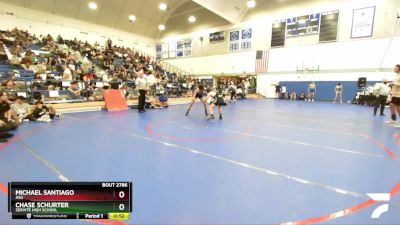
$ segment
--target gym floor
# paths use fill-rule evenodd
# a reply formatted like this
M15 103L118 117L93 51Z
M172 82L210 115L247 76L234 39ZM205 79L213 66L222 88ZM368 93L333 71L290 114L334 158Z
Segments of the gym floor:
M0 146L0 224L89 224L95 222L111 224L311 224L399 224L400 206L400 169L399 130L388 126L383 123L386 118L372 116L372 108L347 104L342 104L280 101L274 100L244 100L224 107L224 120L205 121L203 105L197 102L188 118L184 116L187 105L172 106L168 109L151 110L139 115L136 110L121 112L94 112L67 114L61 119L48 124L28 123L22 125L12 140ZM131 220L122 222L92 221L12 221L7 212L7 185L8 181L132 181L134 185L133 212ZM388 212L383 214L380 219L371 219L371 214L381 203L369 199L366 193L392 193Z

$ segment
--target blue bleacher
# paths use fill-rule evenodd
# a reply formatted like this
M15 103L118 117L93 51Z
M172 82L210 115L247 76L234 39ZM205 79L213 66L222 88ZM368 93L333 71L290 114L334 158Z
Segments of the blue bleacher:
M30 80L34 78L34 72L32 70L28 70L18 69L20 75L20 79L23 80ZM2 74L2 77L9 73L14 73L12 72L16 69L12 69L10 65L2 64L0 66L0 74Z
M5 69L10 68L10 65L4 64L0 64L0 69L7 68Z
M32 45L29 47L33 50L38 51L41 49L41 46L39 45Z

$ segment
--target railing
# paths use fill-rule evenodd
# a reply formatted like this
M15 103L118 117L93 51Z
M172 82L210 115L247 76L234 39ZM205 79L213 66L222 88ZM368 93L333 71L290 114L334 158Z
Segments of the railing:
M191 74L190 73L186 71L182 70L179 68L169 63L164 61L160 61L162 65L162 66L165 70L166 71L170 73L176 73L179 77L179 75L183 76L187 76Z
M23 96L30 102L41 100L47 103L68 103L104 101L103 91L113 89L118 89L123 91L127 100L133 100L138 98L138 92L134 81L128 81L124 82L120 81L112 81L106 82L98 80L86 81L77 81L80 92L77 96L68 90L71 85L72 81L56 80L34 80L30 81L22 80L16 80L15 85L11 87L0 86L0 90L5 92L9 95L9 100L14 101L19 96ZM149 86L148 97L154 97L162 95L169 98L187 97L191 96L190 88L186 83L168 82L162 85L161 84ZM0 79L2 84L5 80Z

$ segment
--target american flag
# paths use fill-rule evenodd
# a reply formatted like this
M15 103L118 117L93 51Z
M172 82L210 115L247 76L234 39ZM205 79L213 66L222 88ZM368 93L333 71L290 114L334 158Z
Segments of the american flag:
M256 59L255 72L258 73L264 73L268 71L268 66L269 54L269 50L265 50L263 51L257 51L256 55Z

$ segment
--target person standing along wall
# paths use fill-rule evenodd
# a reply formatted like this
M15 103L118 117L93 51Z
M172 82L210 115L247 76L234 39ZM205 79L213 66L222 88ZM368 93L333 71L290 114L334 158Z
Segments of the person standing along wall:
M387 84L389 82L385 79L380 83L375 84L374 90L374 94L375 92L377 98L375 103L374 112L374 116L376 116L379 106L381 107L380 112L380 116L385 116L384 113L385 106L387 102L387 100L390 90Z
M308 101L310 101L314 102L315 98L316 89L316 85L315 82L311 82L308 87Z
M275 98L278 99L280 98L281 92L281 87L279 81L275 86Z
M288 95L287 88L285 85L282 85L281 92L281 98L287 100L288 99Z
M339 102L340 99L340 104L342 104L343 100L343 87L342 83L338 83L335 88L335 98L333 103L335 103Z
M231 94L230 102L231 102L235 103L237 99L237 86L235 85L233 81L231 81L231 83L228 89Z

